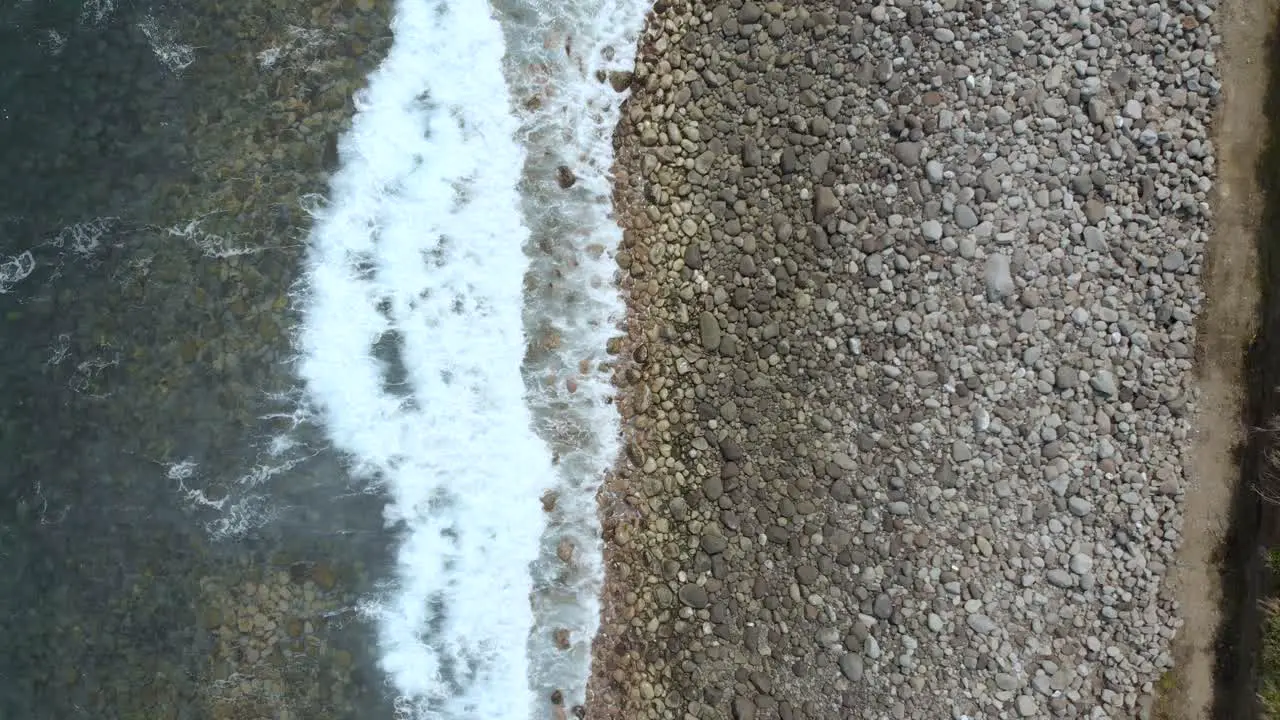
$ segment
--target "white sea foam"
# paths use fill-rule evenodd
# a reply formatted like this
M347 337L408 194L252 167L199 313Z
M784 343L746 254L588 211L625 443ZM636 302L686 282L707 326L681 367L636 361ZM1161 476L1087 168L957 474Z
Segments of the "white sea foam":
M176 224L165 229L167 234L187 240L196 246L207 259L223 259L260 253L268 248L249 246L240 238L234 235L225 235L207 230L203 225L211 213L191 219L184 224Z
M155 461L164 468L165 477L190 509L205 515L204 527L212 538L219 541L239 539L275 521L284 510L265 486L272 478L289 472L313 455L306 456L284 453L285 457L276 457L269 452L269 462L259 462L230 482L215 482L201 474L199 464L190 458L170 462ZM208 487L217 484L217 490Z
M176 76L180 76L184 70L194 63L196 47L180 42L175 29L163 24L151 15L146 15L137 25L147 39L152 51L163 66ZM93 2L94 7L107 7L106 14L114 5L107 0L103 2Z
M554 482L549 449L532 431L520 367L525 348L521 309L527 231L521 221L516 186L525 160L502 71L503 36L486 3L405 0L396 7L394 45L357 100L353 127L341 144L343 165L332 180L329 206L318 211L305 274L299 368L334 445L348 453L354 473L386 488L388 521L404 529L394 584L370 610L377 620L383 667L401 694L405 715L494 720L529 717L533 706L526 644L531 625L531 570L544 524L538 496Z
M377 622L383 668L401 696L397 705L404 717L503 720L545 716L546 688L560 688L571 703L582 700L603 575L595 497L603 474L618 453L618 421L608 376L598 368L625 310L611 279L620 232L611 219L611 134L622 98L596 72L629 69L646 5L632 0L502 3L502 9L518 11L499 22L487 3L461 0L401 0L396 7L393 48L356 99L357 115L341 144L342 166L332 180L328 204L317 207L300 299L304 319L298 334L299 370L330 440L347 455L354 474L387 493L387 521L402 530L396 577L367 608ZM538 109L514 112L511 87L525 95L540 85ZM571 192L556 189L553 172L563 164L578 178ZM553 646L551 628L571 630L568 651ZM550 489L558 496L550 524L539 499ZM574 547L568 567L556 554L563 541ZM571 35L572 53L544 35ZM526 365L526 328L537 333ZM531 25L513 30L517 14Z
M29 251L24 251L4 259L0 264L0 294L8 292L12 287L26 278L34 271L36 264L33 254Z

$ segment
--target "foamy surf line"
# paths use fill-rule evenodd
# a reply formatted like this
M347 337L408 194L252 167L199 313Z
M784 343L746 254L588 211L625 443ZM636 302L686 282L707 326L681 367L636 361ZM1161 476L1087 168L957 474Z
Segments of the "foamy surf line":
M305 274L299 369L335 446L349 455L354 474L386 489L388 521L403 529L395 580L369 610L376 620L383 668L400 696L403 716L498 719L531 717L533 707L527 646L531 625L531 569L546 525L538 498L555 482L549 448L533 433L520 368L526 345L521 312L527 231L521 220L517 185L525 159L502 70L504 39L487 3L474 1L402 0L396 7L393 48L358 99L353 127L341 144L343 165L332 180L329 205L317 212Z
M561 717L585 698L592 642L599 628L601 594L605 577L597 496L602 480L619 455L620 419L612 398L615 391L607 366L606 346L620 332L626 309L615 282L616 252L623 236L612 214L612 138L625 94L612 87L611 74L633 68L636 42L649 5L641 0L494 0L507 13L503 24L508 40L507 77L520 109L520 139L529 151L522 189L532 266L526 292L525 322L535 342L524 366L536 428L556 453L557 484L541 558L535 566L534 632L530 640L533 687L544 703L542 716ZM547 698L563 703L560 708L545 708Z

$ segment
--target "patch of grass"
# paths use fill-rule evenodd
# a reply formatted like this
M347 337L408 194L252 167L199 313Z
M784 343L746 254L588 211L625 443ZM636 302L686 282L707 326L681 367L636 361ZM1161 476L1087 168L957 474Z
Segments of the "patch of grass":
M1280 720L1280 596L1274 580L1280 569L1280 548L1270 548L1267 553L1267 563L1273 577L1271 596L1261 601L1262 623L1262 635L1258 671L1258 695L1263 717Z
M1154 689L1154 700L1151 717L1152 720L1174 720L1177 716L1175 711L1179 706L1179 679L1178 670L1174 668L1165 672L1156 683Z

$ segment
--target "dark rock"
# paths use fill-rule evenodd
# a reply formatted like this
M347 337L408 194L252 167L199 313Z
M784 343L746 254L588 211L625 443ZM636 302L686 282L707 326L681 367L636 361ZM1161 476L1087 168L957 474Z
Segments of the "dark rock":
M832 189L825 186L819 186L815 192L814 203L814 220L819 223L823 223L830 215L838 210L838 201Z
M702 486L704 496L708 499L714 501L723 495L724 488L722 479L716 475L711 475L704 479Z
M729 439L724 439L719 444L719 448L723 456L726 460L735 462L743 458L744 455L742 447L737 443Z
M557 168L557 183L561 189L567 189L575 185L577 180L576 175L569 167L562 165Z
M704 587L691 583L687 583L679 588L677 595L680 601L687 606L696 609L704 609L709 603L709 598L707 592Z
M727 547L727 541L724 537L717 535L704 535L701 539L701 548L710 555L715 555L724 551Z
M893 149L894 156L902 163L909 167L913 167L919 164L921 157L922 147L922 143L916 142L900 142L895 145Z
M744 696L736 696L732 703L732 715L735 720L755 720L756 716L756 707L754 703L751 699Z
M633 73L625 71L613 71L608 76L609 82L614 91L620 93L625 91L630 88L633 78Z

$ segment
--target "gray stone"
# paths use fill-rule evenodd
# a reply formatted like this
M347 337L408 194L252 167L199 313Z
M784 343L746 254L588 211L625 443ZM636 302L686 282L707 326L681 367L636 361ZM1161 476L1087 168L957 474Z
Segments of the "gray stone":
M998 628L997 624L987 615L979 613L969 614L966 622L970 629L979 634L989 634L995 632Z
M1017 322L1017 326L1020 332L1026 333L1030 333L1036 328L1037 322L1037 317L1035 311L1031 309L1025 309L1019 316ZM1038 348L1029 348L1029 350L1038 350Z
M1013 294L1015 287L1010 270L1010 258L1002 253L995 253L988 257L984 274L988 296L991 300L998 300Z
M978 217L972 208L967 205L957 205L954 211L954 218L958 227L966 230L971 229L978 224Z
M715 315L708 311L704 311L700 314L699 321L700 336L703 347L707 350L714 350L719 347L721 340L721 330L717 319Z
M1162 267L1169 272L1176 272L1182 270L1186 262L1184 255L1181 250L1175 249L1166 254L1162 260Z
M1070 587L1073 583L1073 579L1070 573L1060 568L1055 568L1047 571L1046 578L1050 584L1060 588L1065 588Z
M677 595L681 602L687 606L696 609L704 609L709 603L709 597L704 587L691 583L686 583L679 588Z
M1090 378L1090 384L1098 393L1109 398L1117 395L1118 390L1114 374L1107 370L1100 370Z
M1096 198L1089 198L1084 204L1084 212L1088 223L1095 225L1105 219L1106 215L1106 206L1100 199ZM1101 251L1105 251L1105 244L1099 248L1090 248ZM1096 228L1086 228L1091 230Z
M707 499L714 501L723 495L723 481L718 473L714 473L704 478L702 486L703 492Z
M1086 248L1098 252L1105 252L1108 248L1102 232L1099 228L1092 226L1087 226L1083 232L1083 236Z
M882 654L878 641L874 636L868 635L865 639L863 645L863 653L868 659L875 660L880 658Z
M1046 97L1041 106L1044 113L1050 117L1056 119L1065 117L1068 113L1069 107L1065 99L1058 97Z
M741 446L732 439L727 438L719 442L719 448L724 459L731 462L735 462L742 459L744 454Z
M1059 389L1065 390L1076 388L1079 384L1079 373L1075 368L1065 365L1060 365L1055 372L1055 386Z
M1073 496L1068 501L1068 508L1071 513L1078 517L1084 517L1090 514L1092 510L1092 504L1086 500L1078 496Z
M820 186L815 190L814 203L814 215L815 221L821 224L832 214L838 210L839 205L833 190L825 186Z
M932 184L936 186L940 185L945 181L944 171L944 167L942 163L936 160L931 160L926 163L926 179Z
M876 617L882 619L887 619L892 615L893 609L892 600L887 594L881 593L876 598L873 604L873 612Z
M1078 575L1086 575L1092 572L1093 564L1093 559L1089 556L1082 553L1077 553L1071 556L1070 565L1070 570Z
M838 662L839 668L844 677L853 682L858 682L863 678L864 670L864 665L862 657L858 654L854 653L845 653L839 658Z
M1101 100L1097 98L1091 98L1087 105L1087 114L1091 123L1102 125L1106 118L1106 110L1105 106Z
M935 220L925 220L921 225L921 233L925 240L931 242L937 242L943 237L943 227L941 223Z
M895 145L893 149L894 155L900 162L909 167L917 166L921 158L922 144L918 142L900 142Z
M727 547L727 541L723 536L717 535L704 535L701 540L700 544L703 550L710 555L715 555L724 551Z

